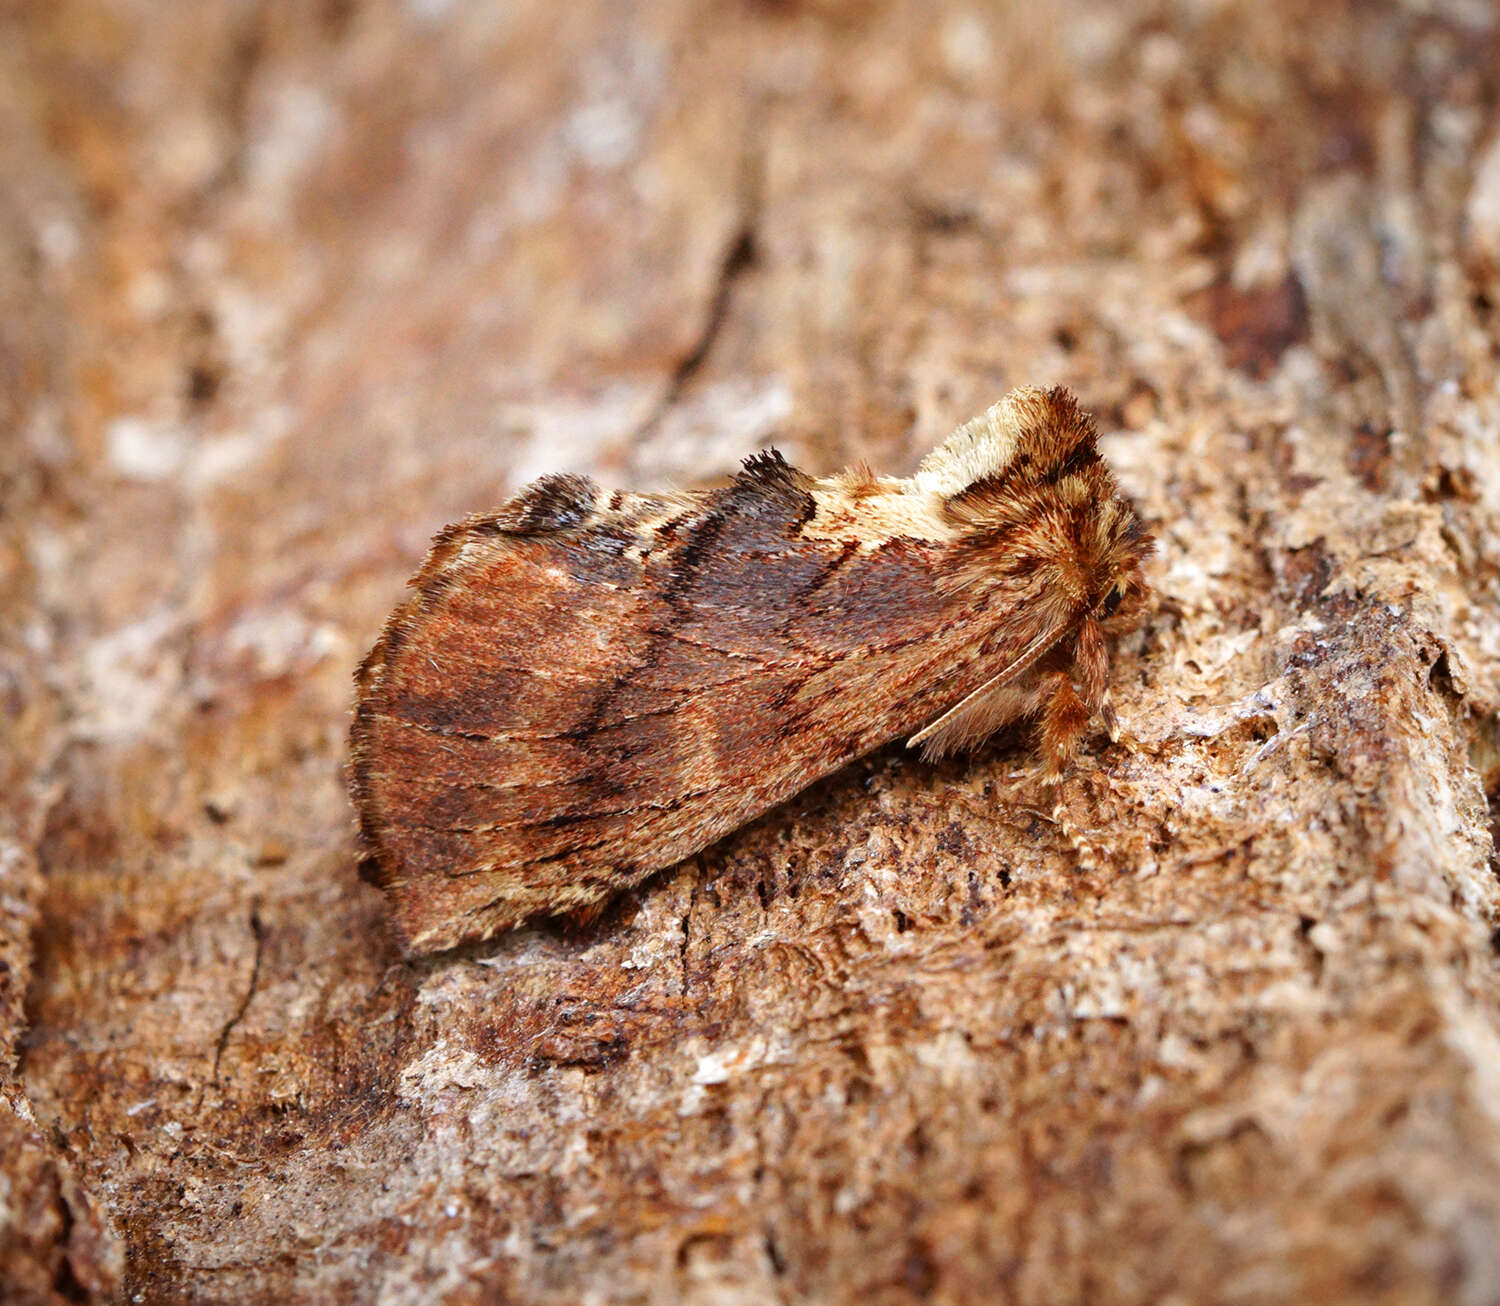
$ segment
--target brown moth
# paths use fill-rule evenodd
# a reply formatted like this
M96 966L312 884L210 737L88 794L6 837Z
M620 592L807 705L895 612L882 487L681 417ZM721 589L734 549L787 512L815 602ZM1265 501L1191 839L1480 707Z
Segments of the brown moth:
M1093 423L1065 390L1018 389L931 452L910 479L882 478L861 467L816 480L769 451L752 456L728 486L702 492L651 495L604 491L581 475L544 476L500 508L444 528L359 671L352 786L364 842L408 953L433 951L503 930L536 915L595 913L613 893L685 858L876 746L904 736L932 757L972 746L1013 719L1037 716L1048 777L1057 780L1096 711L1113 732L1106 633L1128 625L1146 593L1140 565L1152 541L1098 454Z

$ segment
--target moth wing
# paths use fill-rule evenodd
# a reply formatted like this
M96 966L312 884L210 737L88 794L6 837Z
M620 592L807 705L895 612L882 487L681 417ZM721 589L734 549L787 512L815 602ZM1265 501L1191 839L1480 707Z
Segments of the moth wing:
M634 499L610 512L596 485L584 478L548 476L495 513L468 519L440 533L413 584L415 593L395 611L359 674L359 699L352 731L353 789L364 838L403 942L412 951L431 950L498 929L527 914L528 889L556 892L560 911L589 900L547 874L546 859L578 842L568 834L593 783L606 784L590 741L599 730L597 694L644 655L650 615L642 611L641 558L631 555L654 523L694 510L688 496ZM643 689L620 717L668 709L673 697ZM527 834L527 850L506 842L506 832ZM528 859L542 863L536 876L523 877L520 869Z
M860 502L823 518L811 479L764 454L722 490L696 495L606 496L584 478L546 477L497 512L445 529L363 667L353 734L353 788L364 836L404 945L416 953L495 933L534 915L582 911L649 873L675 863L873 747L916 732L937 749L971 742L1020 701L1012 681L1063 635L1071 618L1026 578L983 589L964 582L943 542L901 502L897 517L878 518Z
M362 671L353 739L355 795L364 834L407 949L423 952L494 932L535 914L580 910L651 871L674 863L857 755L931 716L947 656L935 634L952 626L957 600L933 589L931 548L905 540L865 557L855 541L799 535L811 510L806 477L767 457L719 492L664 497L604 496L589 482L549 477L499 512L445 530Z

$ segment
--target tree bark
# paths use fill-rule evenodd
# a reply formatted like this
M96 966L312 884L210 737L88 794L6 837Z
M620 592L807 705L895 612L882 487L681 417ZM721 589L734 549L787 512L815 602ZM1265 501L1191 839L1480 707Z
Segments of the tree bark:
M0 1296L13 1302L1500 1302L1500 1018L1491 801L1500 782L1500 21L1487 3L854 3L844 0L466 5L444 1L156 5L0 4L0 706ZM1159 536L1151 614L1113 660L1123 742L1093 739L1073 781L1073 813L1101 854L1090 868L1044 815L1039 765L1024 730L940 765L885 749L628 896L588 930L543 926L412 964L398 960L377 892L361 882L343 773L352 672L436 528L548 470L641 490L707 482L769 442L815 473L859 460L901 474L953 427L1019 383L1068 385L1099 418L1109 459Z

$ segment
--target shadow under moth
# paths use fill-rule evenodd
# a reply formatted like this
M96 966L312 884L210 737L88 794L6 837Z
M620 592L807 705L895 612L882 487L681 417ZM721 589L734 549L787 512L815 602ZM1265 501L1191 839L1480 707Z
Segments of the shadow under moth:
M1036 717L1047 777L1056 784L1097 712L1113 734L1107 637L1133 623L1146 592L1140 566L1152 539L1097 452L1094 425L1066 391L1021 388L957 431L903 480L856 467L819 480L788 465L775 450L752 455L729 484L703 492L643 494L604 491L582 475L546 475L499 508L445 527L358 673L351 784L366 851L408 954L436 951L551 913L590 917L615 893L686 857L866 752L901 736L933 756L970 747L1016 718Z

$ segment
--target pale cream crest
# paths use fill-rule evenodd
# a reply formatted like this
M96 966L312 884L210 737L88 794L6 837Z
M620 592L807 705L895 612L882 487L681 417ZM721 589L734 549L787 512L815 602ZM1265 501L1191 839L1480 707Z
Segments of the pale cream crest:
M1014 456L1024 411L1046 403L1046 393L1030 386L1014 390L979 416L961 426L922 461L912 479L917 488L946 498L960 493L976 482L1004 470Z

